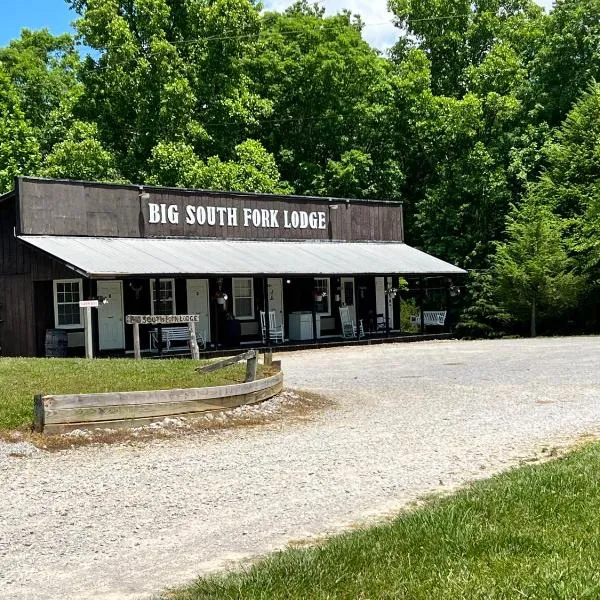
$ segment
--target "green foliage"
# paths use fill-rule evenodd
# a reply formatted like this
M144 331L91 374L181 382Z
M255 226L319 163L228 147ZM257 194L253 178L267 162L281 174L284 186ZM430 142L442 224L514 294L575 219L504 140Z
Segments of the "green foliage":
M466 285L467 298L463 302L467 306L462 312L455 329L457 335L467 339L482 338L494 338L502 336L505 332L512 319L511 315L503 307L498 304L495 292L495 285L494 274L488 270L481 271L471 271Z
M542 16L541 9L531 0L487 0L475 3L464 0L391 0L389 5L398 26L407 30L412 38L402 39L395 55L401 57L406 48L414 45L426 51L431 64L433 90L435 94L460 97L469 89L468 80L473 77L473 70L487 62L483 69L489 75L512 88L513 84L507 77L518 73L520 60L513 51L520 53L529 48L532 39L522 30L533 29Z
M404 333L416 333L420 331L420 327L412 322L410 318L420 314L420 312L415 298L401 298L400 305L400 331Z
M97 126L93 123L75 121L70 129L66 134L65 139L55 145L50 153L45 159L41 173L48 177L97 181L118 182L123 180L116 167L116 160L112 153L106 150L98 138Z
M567 116L553 142L546 144L545 151L548 167L537 182L532 188L532 192L539 201L552 207L556 213L569 220L568 234L567 239L571 256L576 260L578 272L586 278L587 292L597 299L600 287L600 185L600 84L592 83Z
M20 39L14 40L5 48L0 48L0 63L10 78L18 94L21 107L34 131L44 152L60 140L66 129L56 127L61 115L68 111L70 119L73 108L73 98L79 96L83 90L77 78L80 61L72 36L66 34L54 37L46 28L36 32L24 28Z
M263 600L267 598L274 600L393 599L428 600L504 600L524 597L531 600L596 598L600 591L597 564L600 559L600 523L597 517L600 506L600 447L594 444L554 462L521 468L473 485L451 496L430 501L424 506L401 514L391 523L343 534L305 548L289 548L240 571L202 578L184 589L166 592L163 597L172 600Z
M535 56L531 67L532 99L536 106L536 111L553 126L558 125L593 79L600 79L600 0L560 0L555 3L554 9L546 20L543 30L543 42Z
M536 336L536 322L538 310L552 308L558 310L564 309L575 304L581 285L580 279L573 271L574 262L567 254L565 241L563 237L565 222L548 207L530 196L518 209L514 207L507 219L507 241L497 244L493 267L497 293L502 303L515 318L530 316L531 337Z
M389 63L360 38L360 22L347 13L325 18L322 10L310 6L306 3L297 3L284 14L266 13L263 18L256 56L249 56L248 68L260 94L273 102L273 120L256 132L257 136L278 159L283 177L292 183L297 193L336 195L338 190L348 190L351 196L397 197L399 186L397 180L398 170L387 141L382 139L390 134L383 125L389 93Z
M205 161L200 160L195 154L191 146L183 143L159 143L153 151L149 164L152 175L148 176L148 182L153 184L223 190L287 194L292 190L285 182L281 181L274 157L264 149L260 143L255 140L247 140L235 147L235 160L225 161L216 156L210 157Z
M161 142L191 144L201 155L216 150L221 155L234 154L234 146L246 139L249 126L256 123L260 116L269 114L271 103L252 93L250 80L242 67L242 58L252 51L258 29L259 16L257 7L248 0L218 0L209 4L199 0L175 3L164 0L75 0L70 3L82 15L76 24L82 40L100 53L97 58L88 57L80 74L85 85L85 94L80 105L83 118L96 121L103 141L119 160L121 170L128 179L139 179L154 148Z
M37 171L40 159L39 145L35 137L33 129L26 119L24 113L21 108L18 95L8 76L0 63L0 194L9 191L13 186L13 180L16 175L33 173Z

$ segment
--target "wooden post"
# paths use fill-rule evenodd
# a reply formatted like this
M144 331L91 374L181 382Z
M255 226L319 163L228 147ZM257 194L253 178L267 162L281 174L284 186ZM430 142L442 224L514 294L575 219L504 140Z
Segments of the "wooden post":
M85 341L85 354L87 359L93 359L93 347L92 328L91 307L87 307L85 309L84 333Z
M160 278L154 278L154 296L151 300L154 304L154 309L153 314L160 314ZM163 344L162 325L158 323L157 328L157 341L158 353L160 357L163 352Z
M314 277L312 281L313 283L313 288L312 295L313 293L312 304L312 323L313 337L313 341L316 342L317 340L317 330L316 307L316 299L314 295L315 290L314 283Z
M385 315L384 314L385 322L385 333L386 337L389 337L389 303L390 297L387 291L393 284L388 284L388 278L384 276L384 293Z
M247 359L246 368L246 373L245 382L250 382L256 380L257 368L257 352L254 352L252 356Z
M42 433L44 429L44 413L43 396L40 394L34 396L34 432Z
M419 297L420 299L420 332L422 336L424 333L424 326L425 328L424 321L424 281L423 277L419 277L420 293Z
M400 291L397 295L396 304L397 304L398 324L398 329L402 334L402 301L401 294ZM398 286L400 289L400 279L398 276Z
M264 366L268 366L272 365L273 360L272 359L273 355L272 350L269 349L264 352Z
M265 342L268 347L271 345L270 330L269 304L269 299L268 280L266 277L263 277L263 307L265 314Z
M360 340L361 332L360 322L359 307L359 302L360 290L357 284L358 282L358 277L353 277L354 297L355 320L356 328L356 336L357 340Z
M137 361L141 359L140 340L139 327L139 323L135 322L133 325L133 335L134 357Z
M199 360L199 348L197 343L195 327L195 322L192 321L188 323L189 335L189 341L192 359Z

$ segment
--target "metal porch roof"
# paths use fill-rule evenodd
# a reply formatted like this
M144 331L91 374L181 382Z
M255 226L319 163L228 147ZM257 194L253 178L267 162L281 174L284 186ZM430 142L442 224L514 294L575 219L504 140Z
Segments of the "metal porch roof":
M448 275L461 274L466 271L402 243L364 242L262 241L207 240L193 239L76 237L64 236L19 236L20 240L58 259L83 275L96 278L135 275L143 276L166 275L321 275L344 274L351 275L432 274Z

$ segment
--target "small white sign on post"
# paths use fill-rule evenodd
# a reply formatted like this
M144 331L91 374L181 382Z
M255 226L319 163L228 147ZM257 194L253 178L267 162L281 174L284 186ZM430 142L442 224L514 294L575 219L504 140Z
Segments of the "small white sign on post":
M98 298L91 300L83 300L79 301L79 305L80 309L85 309L84 326L85 353L87 358L89 359L93 358L92 326L91 311L92 308L98 308L99 304Z
M95 300L85 300L79 301L79 307L82 308L98 308L99 304L99 302L96 298Z

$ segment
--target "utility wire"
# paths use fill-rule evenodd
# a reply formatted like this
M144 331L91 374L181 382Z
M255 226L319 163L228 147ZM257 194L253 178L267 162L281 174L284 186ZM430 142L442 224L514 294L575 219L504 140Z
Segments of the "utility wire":
M314 31L318 32L334 30L343 27L349 27L355 29L352 23L334 22L329 21L322 24L317 28L310 31L303 29L287 27L272 28L248 34L216 35L203 38L183 40L174 40L170 41L163 38L158 41L165 41L172 46L183 46L200 45L210 42L214 42L232 40L238 40L255 38L257 42L262 38L275 37L280 36L295 35L299 37L311 35ZM414 23L431 21L446 20L465 18L468 15L448 15L446 16L437 16L425 17L417 19L406 19L407 22ZM386 22L364 23L360 23L361 29L390 25L394 25L393 21L384 21ZM103 70L125 64L125 61L118 61L102 66L98 65L93 69L96 71ZM151 50L143 56L147 58L155 53ZM136 56L133 60L138 60L142 57ZM341 15L334 15L328 19L331 19Z

